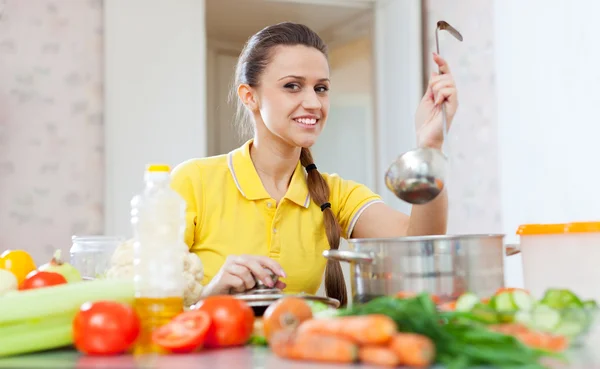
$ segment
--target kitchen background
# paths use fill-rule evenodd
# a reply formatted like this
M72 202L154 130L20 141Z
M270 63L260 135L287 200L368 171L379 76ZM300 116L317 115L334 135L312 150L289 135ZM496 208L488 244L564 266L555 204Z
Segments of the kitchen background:
M435 48L434 33L436 20L445 19L465 36L462 44L441 33L441 54L450 62L459 88L460 107L445 149L451 160L449 233L505 233L507 242L518 241L514 233L521 223L597 220L600 201L594 190L600 176L594 165L599 152L597 116L600 74L592 38L600 2L591 0L179 0L0 0L0 250L21 248L30 252L40 264L58 248L68 253L72 235L130 235L129 199L141 189L145 163L156 160L174 165L189 158L227 152L241 142L231 124L231 109L226 99L235 59L245 39L265 25L285 20L307 23L330 43L333 87L331 119L315 150L318 167L367 184L397 208L408 212L411 208L393 197L383 184L383 173L394 158L414 145L413 115L432 67L430 54ZM519 255L507 259L507 283L521 284Z

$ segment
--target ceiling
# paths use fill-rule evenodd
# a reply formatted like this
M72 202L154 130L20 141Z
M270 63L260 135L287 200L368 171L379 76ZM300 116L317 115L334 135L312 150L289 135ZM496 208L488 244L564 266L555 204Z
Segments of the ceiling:
M305 24L321 35L326 40L334 36L339 37L339 32L354 32L344 26L358 19L370 18L373 12L368 8L370 1L364 1L364 4L347 0L348 6L315 4L316 1L306 1L262 0L206 0L206 14L207 34L210 39L233 43L245 43L250 36L268 25L286 21L291 21ZM365 24L363 19L359 24Z

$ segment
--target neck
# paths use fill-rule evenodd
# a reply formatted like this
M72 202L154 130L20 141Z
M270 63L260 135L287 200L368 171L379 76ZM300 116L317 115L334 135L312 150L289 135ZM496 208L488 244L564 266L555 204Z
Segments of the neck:
M289 146L284 143L273 140L262 140L256 135L250 148L250 155L256 169L261 179L266 186L274 186L281 190L287 188L299 160L301 148Z

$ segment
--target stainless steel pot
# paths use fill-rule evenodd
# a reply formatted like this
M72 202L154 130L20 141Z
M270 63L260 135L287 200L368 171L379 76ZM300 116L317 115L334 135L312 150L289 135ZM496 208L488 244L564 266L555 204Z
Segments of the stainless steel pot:
M375 297L385 295L394 295L400 292L426 292L436 295L443 301L451 300L468 291L483 296L490 296L499 288L504 287L504 267L503 263L504 247L504 235L494 234L482 235L453 235L368 239L348 239L350 250L326 250L323 254L326 258L350 263L352 296L352 303L363 303Z

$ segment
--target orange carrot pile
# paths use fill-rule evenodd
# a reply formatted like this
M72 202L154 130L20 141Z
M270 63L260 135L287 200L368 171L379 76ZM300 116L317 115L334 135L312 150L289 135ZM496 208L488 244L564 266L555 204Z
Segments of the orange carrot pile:
M564 352L568 347L568 341L564 336L554 335L542 332L534 331L521 324L515 323L511 324L501 324L489 326L489 329L493 331L513 336L529 347L554 352Z
M274 354L282 358L297 360L314 361L336 363L350 363L358 361L368 364L389 367L395 367L401 365L423 368L429 367L435 359L435 347L432 341L426 336L415 334L398 332L394 321L385 315L374 314L370 315L337 317L325 319L310 319L303 322L295 330L281 331L274 335L269 343Z

